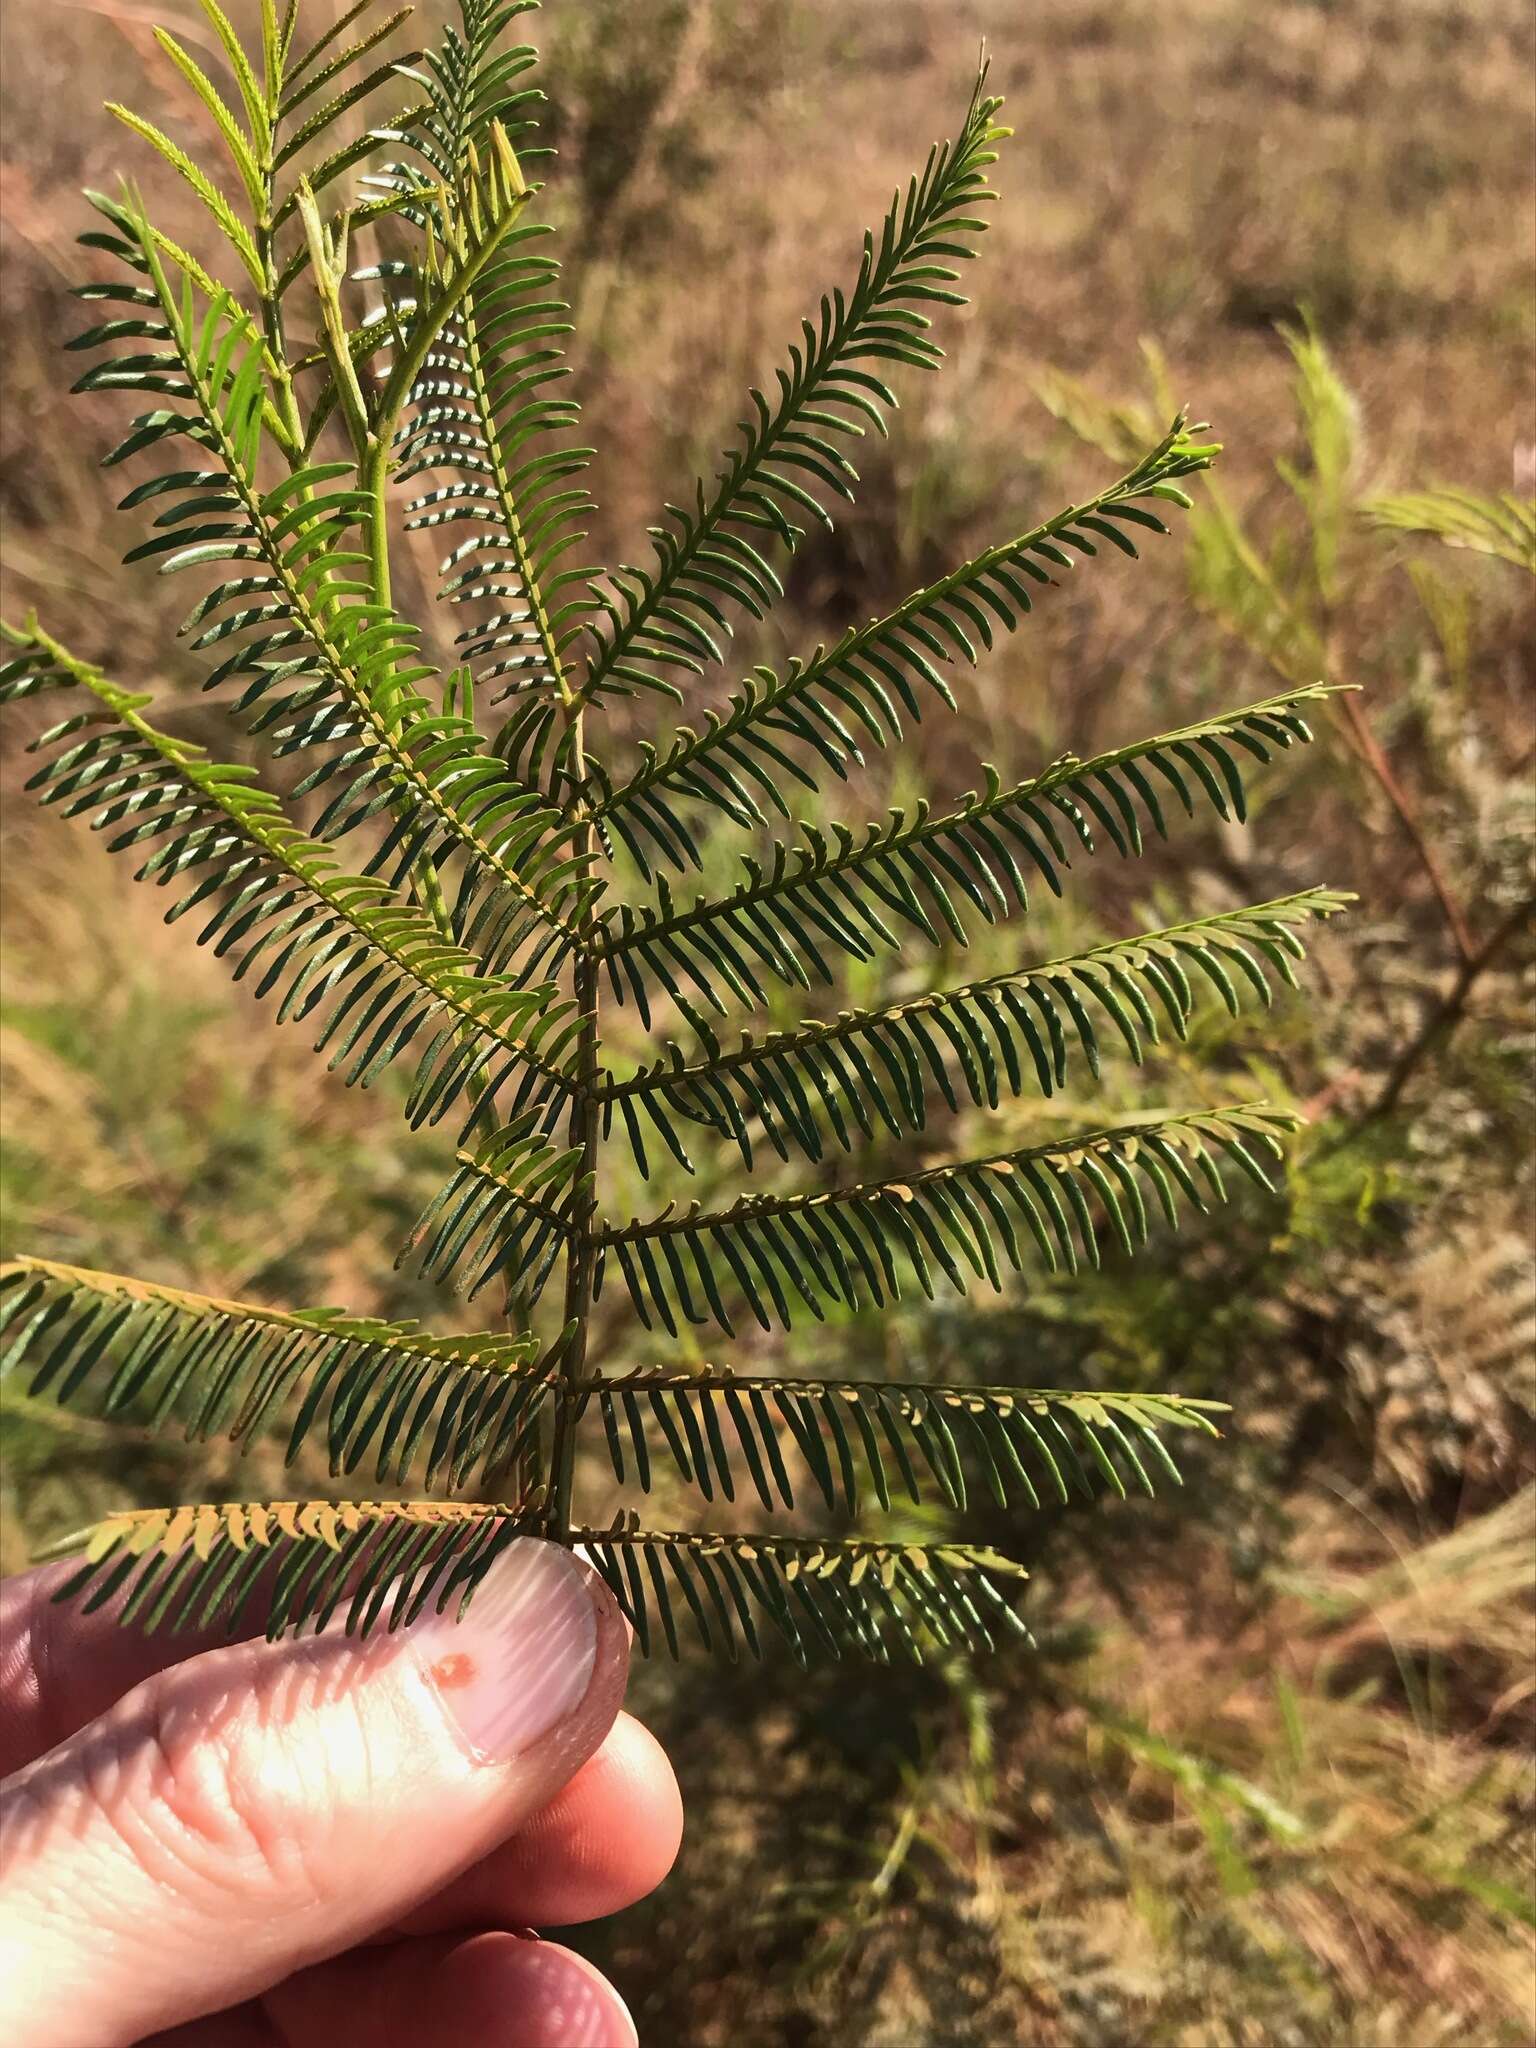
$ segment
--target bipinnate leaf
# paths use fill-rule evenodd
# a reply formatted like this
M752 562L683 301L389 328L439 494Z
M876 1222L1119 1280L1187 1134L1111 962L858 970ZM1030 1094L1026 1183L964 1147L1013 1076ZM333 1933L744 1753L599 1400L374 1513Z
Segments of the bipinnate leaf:
M906 740L1079 564L1128 563L1191 504L1184 488L1219 452L1181 410L1160 437L1115 436L1125 467L1060 512L1000 516L1004 537L873 617L708 696L738 621L768 619L793 552L856 496L859 440L888 431L906 373L933 370L984 226L1002 128L984 62L959 124L897 192L846 283L822 294L716 468L656 517L650 566L588 564L587 459L562 349L570 324L543 200L535 50L513 36L532 0L460 0L428 49L400 49L407 8L363 0L311 20L263 0L249 41L218 0L200 0L205 32L158 31L172 92L204 121L214 147L195 155L138 112L112 110L194 198L209 234L175 241L133 192L96 196L81 391L126 394L133 411L105 464L130 466L131 562L189 581L181 653L158 670L235 723L226 763L187 736L187 700L128 687L34 620L4 630L0 702L25 729L33 796L98 833L281 1021L303 1023L340 1079L396 1095L440 1185L400 1252L406 1291L453 1285L517 1333L434 1334L415 1321L236 1301L24 1254L0 1269L0 1372L32 1398L243 1450L274 1431L300 1484L418 1485L429 1498L258 1501L127 1510L80 1534L63 1594L148 1629L396 1628L428 1606L459 1612L506 1543L530 1533L583 1551L651 1650L955 1658L1020 1639L1012 1563L954 1528L980 1497L1009 1518L1179 1480L1168 1440L1214 1435L1219 1404L1170 1393L989 1385L793 1374L761 1347L732 1367L627 1362L632 1331L788 1329L984 1283L999 1292L1140 1250L1247 1183L1272 1196L1293 1114L1283 1102L1192 1107L1034 1128L1027 1109L1183 1039L1188 1071L1203 1001L1236 1018L1294 986L1309 932L1350 899L1287 877L1252 905L1223 894L1062 951L995 952L963 981L921 961L1025 916L1102 849L1136 860L1176 822L1239 824L1331 692L1314 682L1233 711L1172 712L1164 732L1003 774L983 762L958 802L911 798L859 829L820 800ZM1446 491L1378 502L1378 521L1527 563L1528 507ZM598 1431L618 1484L737 1504L764 1527L649 1529L627 1508L595 1527L577 1509ZM436 537L442 639L402 605L401 531ZM618 1054L607 1006L625 1006L651 1040ZM787 1024L781 990L834 992ZM1009 1106L1006 1139L975 1137L975 1117ZM691 868L726 880L685 899L674 878ZM859 1006L839 1007L849 962L865 973ZM811 1500L818 1533L775 1522ZM698 694L670 731L649 714ZM276 1216L271 1272L289 1263ZM679 1172L709 1197L680 1203Z

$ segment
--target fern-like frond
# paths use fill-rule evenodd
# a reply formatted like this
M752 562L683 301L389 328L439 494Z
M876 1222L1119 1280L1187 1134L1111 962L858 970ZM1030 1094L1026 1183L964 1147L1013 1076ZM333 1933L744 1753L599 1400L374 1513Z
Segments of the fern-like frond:
M115 102L108 102L108 110L159 154L192 190L238 261L249 282L260 292L265 282L264 267L254 237L221 190L195 160L143 116Z
M1135 552L1216 452L1184 418L1108 486L781 668L762 667L616 774L594 746L594 714L619 697L674 698L781 595L784 560L856 490L855 442L888 429L892 374L939 364L930 311L960 304L1002 136L983 63L962 128L897 195L849 287L823 297L715 471L651 528L652 568L576 566L590 504L560 352L568 315L526 167L541 157L532 48L509 35L534 0L463 0L431 51L390 58L407 10L390 0L340 0L313 41L298 39L299 0L258 0L249 49L218 0L198 0L211 35L157 38L214 137L204 162L140 116L115 109L191 191L214 229L183 248L128 198L101 199L85 245L105 255L79 389L130 392L140 409L106 462L154 461L122 502L153 523L127 559L200 580L181 636L295 785L280 796L253 767L221 765L36 626L4 630L0 702L61 700L28 786L44 804L88 821L284 1021L305 1020L346 1083L400 1072L412 1126L457 1118L455 1165L402 1251L430 1281L496 1292L523 1336L430 1336L413 1323L247 1304L30 1258L0 1269L0 1364L39 1401L243 1446L275 1430L289 1460L323 1445L333 1477L515 1494L515 1505L321 1500L193 1506L116 1515L68 1545L82 1556L63 1592L148 1627L397 1627L427 1608L460 1609L509 1542L526 1533L585 1550L649 1647L693 1631L732 1656L780 1636L796 1657L986 1649L1019 1630L1002 1557L957 1544L645 1530L631 1514L585 1529L575 1506L580 1424L601 1420L615 1477L649 1489L659 1456L709 1500L748 1481L768 1513L810 1487L831 1518L926 1495L954 1511L985 1491L1004 1509L1178 1479L1163 1435L1214 1429L1215 1404L1162 1396L602 1367L611 1306L651 1327L785 1325L1044 1265L1073 1271L1224 1195L1232 1169L1263 1186L1292 1115L1261 1103L1152 1115L1074 1134L925 1164L922 1134L938 1101L957 1115L1063 1087L1079 1056L1096 1077L1109 1038L1141 1061L1166 1028L1182 1038L1207 984L1232 1014L1291 978L1305 926L1348 900L1316 888L984 976L758 1035L719 1021L918 938L955 945L1015 914L1104 842L1131 857L1181 809L1241 820L1247 772L1306 737L1307 688L1005 785L998 772L942 814L919 801L861 829L796 816L798 795L894 743L1083 556ZM600 1189L616 1121L644 1178L657 1141L689 1172L688 1140L789 1162L887 1137L898 1149L837 1183L792 1175L632 1219ZM396 605L391 555L396 524L438 535L455 656L440 670ZM1527 509L1451 495L1377 516L1527 560ZM630 1072L604 1063L604 986L649 1026L664 997L681 1023ZM727 894L685 902L673 885L724 823L753 838ZM1335 388L1308 355L1310 383L1334 475L1350 446ZM646 901L604 910L611 871L635 865ZM411 97L392 121L359 131L389 87ZM352 231L378 220L378 259L358 268Z
M1220 1168L1225 1161L1267 1190L1272 1184L1256 1153L1279 1156L1278 1134L1300 1121L1290 1112L1258 1103L1164 1116L976 1160L939 1165L896 1179L801 1194L744 1196L723 1212L703 1212L698 1205L597 1233L605 1256L616 1260L640 1321L676 1334L681 1319L735 1330L725 1293L734 1285L761 1327L791 1326L798 1303L820 1321L832 1301L854 1309L900 1299L904 1270L931 1299L935 1289L930 1261L959 1293L980 1278L1001 1289L1003 1265L1020 1270L1032 1245L1050 1270L1098 1263L1101 1223L1129 1255L1150 1233L1144 1182L1170 1225L1177 1225L1179 1191L1199 1210L1227 1195Z
M3 634L20 651L0 668L0 702L46 689L86 696L91 707L53 726L32 744L47 758L26 786L66 816L87 815L113 851L144 854L139 878L189 886L167 914L167 922L201 909L199 940L232 960L236 979L252 978L256 996L277 995L280 1021L322 1017L316 1044L349 1084L368 1082L422 1039L407 1111L414 1123L435 1122L468 1094L479 1116L507 1082L518 1082L525 1097L565 1099L571 1091L572 1006L552 983L530 987L482 974L476 958L443 936L427 914L396 901L380 880L340 873L327 846L302 834L248 769L211 762L202 749L157 730L142 714L149 698L124 692L34 627Z
M643 1174L650 1174L644 1131L649 1124L678 1161L689 1165L681 1124L728 1137L752 1165L756 1129L783 1159L791 1142L813 1160L823 1157L828 1135L846 1151L884 1130L895 1139L923 1130L935 1094L954 1112L963 1101L990 1109L1034 1086L1047 1098L1065 1084L1074 1047L1099 1076L1104 1025L1139 1064L1160 1040L1160 1017L1182 1040L1205 983L1234 1017L1245 999L1271 1004L1270 974L1295 988L1293 964L1306 956L1298 931L1345 908L1353 899L1344 892L1314 889L1273 901L1112 940L1091 949L871 1010L849 1011L725 1048L711 1037L693 1060L669 1040L663 1056L626 1081L607 1081L600 1089L606 1135L618 1115Z
M469 529L441 562L442 594L449 603L471 607L478 615L455 635L455 645L480 684L503 684L496 699L539 692L546 725L562 712L571 648L591 607L586 568L561 568L561 558L584 537L575 524L592 510L585 488L576 485L591 452L564 445L538 450L535 440L574 424L575 405L543 396L543 385L565 374L551 339L567 331L564 303L549 296L559 274L554 259L525 246L544 230L532 227L515 237L429 359L412 395L414 413L399 430L397 476L402 483L433 471L455 471L457 480L431 488L408 502L406 525L415 529ZM544 751L513 738L500 751L531 776L538 774Z
M361 77L347 75L391 36L410 15L410 7L398 9L348 43L345 32L378 3L366 0L346 11L296 58L291 56L298 11L290 6L281 22L265 0L261 12L260 73L218 0L198 0L228 66L239 108L181 43L163 27L154 29L156 42L210 117L242 188L252 220L243 221L216 177L143 116L112 101L107 107L187 184L235 256L256 294L274 307L309 264L304 245L279 269L274 236L299 209L299 165L309 193L323 192L388 139L404 136L428 111L423 106L405 106L387 123L336 140L336 126L422 54L416 51L378 61Z
M427 54L419 67L398 66L421 86L428 113L413 131L410 143L442 186L452 187L463 179L470 152L487 147L492 122L499 122L525 158L531 153L521 144L532 123L532 108L544 97L537 87L523 83L536 60L537 52L525 42L502 46L501 36L517 19L537 11L539 0L457 0L458 23L446 22L439 45Z
M867 424L885 434L885 414L897 401L883 379L889 365L934 369L943 353L929 337L926 305L965 303L954 264L969 258L986 221L972 210L994 198L985 178L1005 131L993 120L1001 101L986 96L984 65L959 137L931 149L924 172L895 197L878 236L866 235L858 278L851 292L822 297L817 321L802 321L802 342L790 348L790 367L777 371L777 401L752 390L753 417L740 424L741 444L717 475L712 493L700 480L692 507L666 505L666 524L650 529L658 563L652 572L624 565L611 576L619 597L600 599L606 618L584 687L584 695L677 690L659 673L670 668L697 674L723 657L716 634L729 633L728 605L762 618L783 588L763 549L775 540L792 551L803 537L802 516L830 527L819 493L850 500L858 475L839 444L863 437Z
M299 10L289 12L279 31L277 66L268 65L269 80L275 67L284 87L280 100L280 115L288 119L319 93L329 91L343 75L386 40L412 14L409 7L398 8L347 42L348 32L381 5L383 0L355 0L355 4L339 12L326 28L295 57L290 54ZM419 58L420 52L393 60L388 69L396 75ZM361 88L355 85L348 89L361 97Z
M264 164L272 149L272 128L267 100L250 74L242 46L231 35L231 46L245 75L236 75L244 93L249 132L224 99L216 85L191 54L165 28L155 28L153 37L208 113L243 184L249 204L258 217L263 213L267 197ZM215 25L223 17L214 0L203 0L204 13ZM124 109L115 109L131 128L139 125L137 119ZM156 144L165 153L163 137Z
M300 784L299 795L324 787L329 800L314 830L327 840L382 819L386 828L369 866L398 888L422 861L458 863L453 932L495 972L517 963L525 976L554 967L574 942L576 917L596 886L571 851L567 822L485 750L470 722L431 706L418 687L435 672L416 656L415 633L375 600L368 574L371 506L350 463L313 463L265 489L256 476L262 426L262 345L250 317L223 296L199 311L192 278L178 297L157 247L137 215L102 201L119 234L92 238L111 247L144 283L132 289L136 333L163 344L154 353L107 357L81 379L82 388L132 388L174 401L140 417L106 460L116 462L175 437L195 444L200 463L156 475L127 494L125 506L159 505L154 536L128 558L157 560L162 574L233 561L240 569L201 598L184 625L195 650L229 646L203 685L242 684L236 707L285 754L323 746L326 759ZM109 322L81 337L79 346L123 340L123 322Z
M286 1463L314 1438L325 1446L333 1476L348 1475L369 1463L377 1483L402 1484L420 1462L426 1487L486 1484L509 1469L534 1430L548 1385L536 1338L502 1335L432 1336L411 1323L388 1323L327 1309L290 1311L205 1297L186 1290L24 1257L0 1268L0 1379L27 1369L27 1393L159 1429L175 1423L192 1442L221 1436L245 1445L267 1428L288 1424Z
M1123 858L1142 855L1146 828L1167 839L1164 799L1171 794L1187 817L1204 800L1224 822L1246 818L1244 771L1313 736L1300 708L1332 694L1320 684L1083 759L1065 755L1041 774L1006 788L988 764L985 787L950 812L932 816L925 801L857 834L849 826L804 827L800 846L776 844L766 859L742 856L746 877L727 897L679 906L663 877L655 904L638 909L626 905L604 914L598 948L616 998L634 1000L643 1022L651 1020L647 977L679 999L698 998L723 1016L729 997L753 1005L767 1000L760 968L781 982L806 988L835 978L829 954L869 960L882 948L896 949L913 929L932 944L968 942L968 919L994 925L1029 909L1029 882L1036 877L1060 897L1073 850L1096 852L1095 826Z
M1536 500L1506 493L1493 497L1444 486L1438 489L1381 496L1361 508L1368 521L1379 528L1433 537L1448 546L1493 556L1536 574Z
M378 50L411 16L411 7L401 7L363 27L361 33L347 41L348 30L376 11L382 0L363 0L343 12L290 63L284 63L281 92L272 129L280 144L276 159L278 169L326 141L340 119L386 84L405 75L424 53L415 50L375 61L361 76L346 76ZM329 166L316 166L306 179L313 192L334 181L339 171L326 175ZM286 58L297 11L286 21L282 55ZM300 125L284 135L280 132L301 115ZM374 147L380 138L371 130L365 139ZM342 147L352 148L365 138L358 137Z
M900 1491L919 1504L930 1489L957 1511L968 1505L968 1461L1000 1507L1022 1500L1038 1510L1044 1494L1064 1504L1076 1493L1091 1499L1106 1488L1124 1497L1130 1485L1152 1495L1155 1474L1179 1484L1178 1471L1157 1431L1162 1426L1218 1434L1212 1418L1225 1404L1164 1395L938 1385L893 1381L829 1381L752 1376L711 1368L689 1374L644 1367L589 1383L587 1390L601 1415L614 1476L650 1491L658 1440L672 1467L707 1498L736 1498L738 1468L744 1466L765 1511L795 1506L795 1466L804 1467L826 1506L857 1514L868 1490L886 1512Z
M568 1250L571 1238L591 1196L592 1183L581 1145L561 1148L549 1140L552 1103L542 1112L532 1109L482 1141L476 1149L461 1151L455 1173L423 1213L400 1257L416 1256L424 1273L441 1282L461 1274L460 1285L472 1298L494 1278L536 1304L559 1254Z
M559 264L547 251L548 223L526 223L515 228L441 336L410 395L411 411L397 434L397 480L402 483L436 471L453 476L409 501L406 524L417 529L452 529L457 541L441 564L442 596L473 615L454 643L480 683L499 685L495 701L520 700L497 741L497 752L530 781L542 786L570 743L571 652L593 607L588 569L564 563L593 507L580 478L593 451L559 440L577 421L578 407L550 392L567 376L560 343L569 330L568 306L558 295ZM520 83L536 57L530 46L498 49L500 32L525 8L514 0L461 0L461 29L449 29L427 83L435 111L411 139L440 185L453 186L494 119L516 140L525 163L544 152L523 146L537 90ZM408 166L396 165L373 182L419 205Z
M992 1550L940 1542L924 1547L867 1541L650 1531L624 1517L611 1530L579 1530L573 1538L605 1580L634 1628L641 1651L649 1655L659 1636L674 1658L680 1654L679 1623L735 1662L742 1644L754 1657L763 1655L759 1622L781 1637L800 1664L857 1654L885 1664L895 1652L915 1659L965 1647L991 1650L1010 1638L1030 1638L1002 1588L1028 1577L1022 1568Z
M87 1612L121 1594L120 1619L148 1633L263 1626L270 1639L302 1627L318 1631L340 1619L348 1634L367 1635L380 1624L392 1632L433 1604L438 1612L465 1607L500 1554L528 1527L528 1509L431 1500L339 1502L314 1500L238 1503L131 1511L106 1518L67 1543L84 1557L56 1597L80 1601Z
M1159 444L1105 490L1010 541L988 549L863 627L851 628L830 648L791 662L782 675L763 666L733 695L725 712L709 712L701 731L681 727L665 749L642 742L642 765L617 789L595 770L596 812L605 830L621 840L646 875L655 852L676 867L698 865L697 836L675 815L678 803L691 798L746 828L791 815L781 784L787 780L815 790L815 774L792 750L798 747L842 780L867 747L885 748L903 737L903 714L920 722L924 690L952 709L955 701L942 670L958 658L974 666L999 629L1011 633L1034 606L1029 586L1054 586L1053 570L1072 568L1076 555L1094 555L1104 540L1123 553L1138 552L1125 527L1166 534L1166 525L1141 499L1191 504L1175 480L1207 467L1217 449L1191 440L1182 415Z

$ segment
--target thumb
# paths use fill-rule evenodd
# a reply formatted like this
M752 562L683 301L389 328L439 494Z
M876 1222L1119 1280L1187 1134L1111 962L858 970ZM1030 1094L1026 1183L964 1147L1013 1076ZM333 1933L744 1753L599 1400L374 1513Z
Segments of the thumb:
M601 1743L623 1699L629 1635L607 1587L565 1549L519 1539L490 1570L462 1621L429 1612L401 1633L362 1641L330 1636L218 1648L150 1676L99 1718L0 1786L5 1913L0 1938L0 2038L37 2048L119 2044L250 1997L383 1927L485 1854L548 1801Z

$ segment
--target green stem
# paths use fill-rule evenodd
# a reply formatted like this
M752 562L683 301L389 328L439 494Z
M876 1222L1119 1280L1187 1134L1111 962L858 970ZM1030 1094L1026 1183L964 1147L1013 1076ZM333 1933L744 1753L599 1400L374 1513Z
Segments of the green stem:
M276 207L276 170L273 162L281 84L280 72L267 79L268 138L261 168L263 195L261 217L253 226L263 280L260 309L276 412L290 441L289 469L296 469L303 463L304 431L288 361L278 279L273 218Z
M256 236L266 282L262 295L261 312L269 369L274 390L275 408L290 443L289 467L296 470L303 461L304 433L291 374L288 367L281 309L278 299L273 234L269 221L257 223Z
M568 1249L564 1316L571 1333L561 1359L550 1466L551 1480L547 1525L549 1536L562 1541L571 1529L576 1427L588 1394L580 1383L584 1377L598 1243L595 1227L595 1176L599 1112L590 1084L597 1057L598 976L595 962L584 956L577 967L576 992L582 1015L581 1074L585 1084L572 1101L571 1142L582 1149L581 1184L587 1189Z
M361 465L360 483L370 501L369 548L370 579L375 602L382 607L391 607L392 599L387 512L387 486L389 471L390 432L386 422L370 434Z
M596 1092L600 1052L599 1009L600 967L594 947L595 914L589 906L581 914L574 991L580 1017L577 1090L571 1108L570 1143L583 1153L577 1186L583 1191L567 1253L564 1321L570 1335L562 1353L551 1450L547 1531L554 1540L567 1540L571 1527L576 1430L588 1393L582 1388L600 1238L596 1207L596 1175L600 1113ZM556 679L565 711L570 750L571 788L579 790L585 778L583 702L561 672ZM584 860L595 856L596 832L583 804L581 823L573 851Z

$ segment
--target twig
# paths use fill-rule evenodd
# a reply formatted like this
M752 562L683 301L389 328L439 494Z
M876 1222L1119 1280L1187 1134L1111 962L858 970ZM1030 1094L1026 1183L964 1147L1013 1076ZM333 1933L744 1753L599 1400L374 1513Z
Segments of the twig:
M1440 904L1464 973L1477 957L1465 916L1445 877L1437 853L1428 840L1418 816L1356 698L1347 695L1341 699L1341 707L1359 753L1387 799L1414 848L1431 887Z
M1450 1036L1461 1019L1474 984L1536 912L1536 896L1519 903L1465 959L1449 992L1427 1016L1416 1035L1398 1054L1374 1103L1350 1127L1340 1142L1353 1137L1392 1111L1418 1067L1430 1052Z
M1400 782L1357 699L1346 695L1340 702L1355 751L1391 806L1415 851L1442 912L1462 966L1473 958L1474 948L1467 922L1408 794ZM1329 633L1319 631L1277 583L1266 562L1251 542L1217 481L1207 473L1206 490L1223 533L1236 558L1283 619L1307 645L1320 673L1331 680L1339 673ZM1280 658L1275 648L1248 638L1265 660L1290 685L1302 680L1304 671Z

